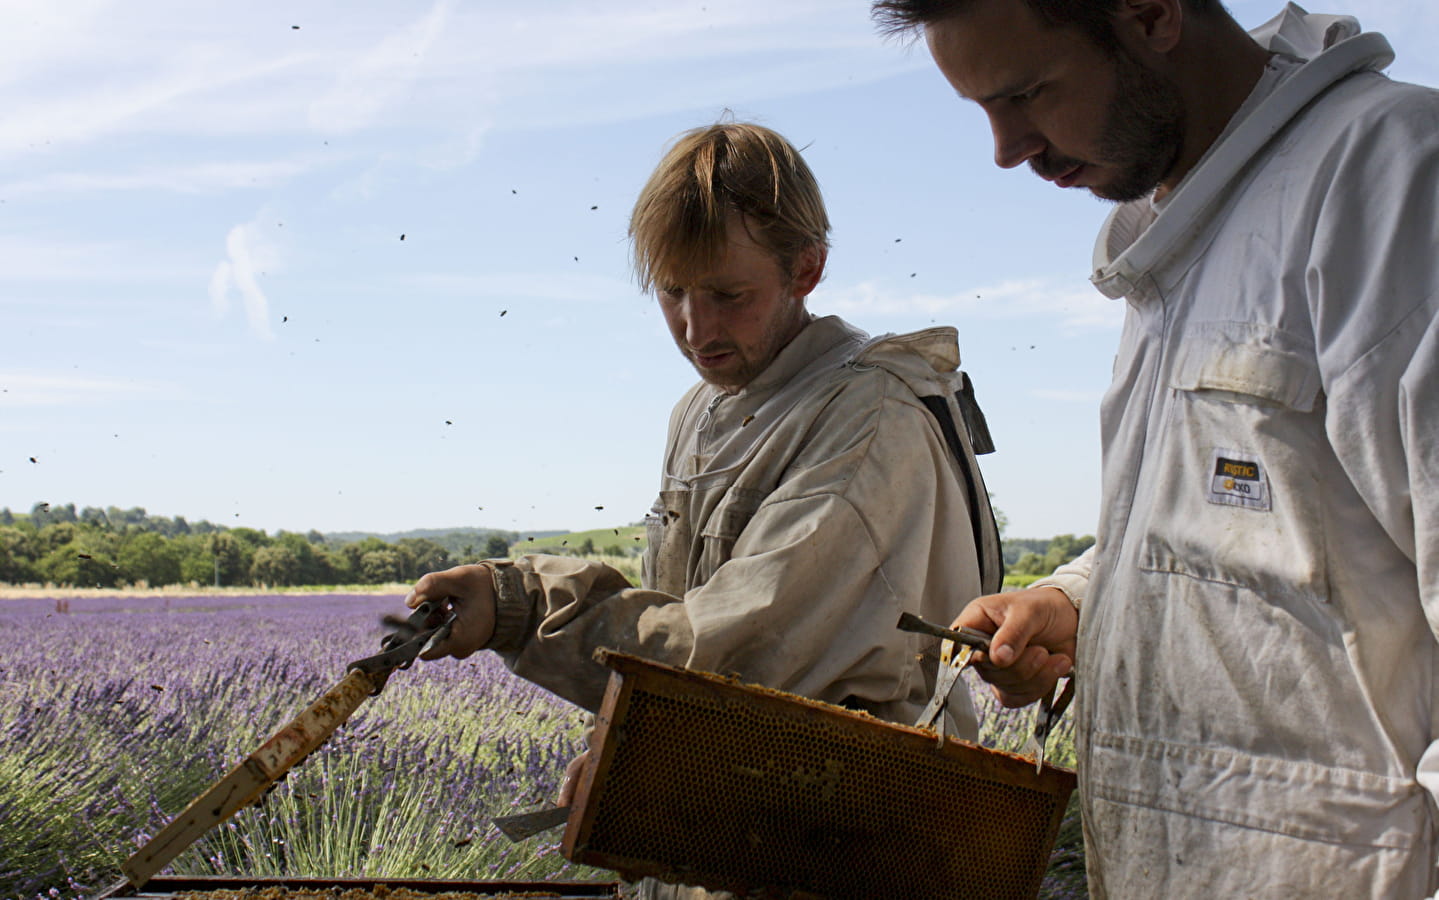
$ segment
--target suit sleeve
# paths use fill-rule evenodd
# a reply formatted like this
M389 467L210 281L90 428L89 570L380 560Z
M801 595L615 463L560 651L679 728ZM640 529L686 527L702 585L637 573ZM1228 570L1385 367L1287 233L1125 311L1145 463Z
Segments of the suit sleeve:
M498 570L502 622L491 644L516 673L592 710L602 698L608 671L590 659L595 648L603 646L686 668L730 674L774 688L834 703L855 699L877 715L898 716L926 698L929 687L917 657L926 640L895 628L902 610L948 622L979 589L974 553L963 494L949 473L949 453L926 411L917 405L890 401L860 420L845 419L846 429L833 429L834 450L789 466L777 489L764 499L740 533L729 556L706 583L680 597L628 585L618 573L601 564L567 557L530 556Z
M1370 583L1392 603L1407 603L1416 593L1432 639L1439 642L1439 428L1434 423L1439 404L1439 193L1439 100L1429 99L1386 112L1383 127L1357 129L1349 142L1335 151L1332 173L1317 220L1306 282L1327 399L1326 432L1343 468L1379 528L1347 526L1342 539L1361 543L1359 558L1391 561ZM1419 764L1418 778L1439 802L1439 736L1437 732ZM1407 652L1395 659L1403 666Z

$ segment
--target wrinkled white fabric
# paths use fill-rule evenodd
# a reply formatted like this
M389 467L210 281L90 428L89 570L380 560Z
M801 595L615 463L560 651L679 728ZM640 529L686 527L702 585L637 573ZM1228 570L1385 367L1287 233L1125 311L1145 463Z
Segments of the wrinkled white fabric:
M1157 212L1146 201L1117 207L1096 243L1096 286L1129 303L1113 382L1102 406L1104 504L1094 552L1053 578L1081 602L1077 729L1091 894L1097 897L1424 898L1436 890L1436 742L1439 730L1439 286L1439 91L1391 82L1376 71L1392 57L1384 38L1292 6L1263 31L1284 53L1320 53L1302 65L1282 57L1227 131Z

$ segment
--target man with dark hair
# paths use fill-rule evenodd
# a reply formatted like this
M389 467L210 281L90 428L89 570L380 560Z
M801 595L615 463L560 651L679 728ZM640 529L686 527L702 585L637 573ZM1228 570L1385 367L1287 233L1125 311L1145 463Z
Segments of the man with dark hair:
M1390 46L1349 17L1311 15L1293 5L1249 35L1218 5L1176 0L1098 0L1094 2L878 0L874 16L890 34L920 30L945 79L989 116L999 166L1027 164L1044 179L1118 202L1096 242L1094 284L1128 306L1111 387L1102 404L1103 498L1096 548L1027 591L978 598L955 623L994 632L993 652L980 669L1004 702L1018 706L1047 695L1059 677L1075 672L1081 792L1091 892L1115 897L1423 897L1439 889L1439 640L1439 364L1439 91L1386 80Z
M649 515L642 588L600 561L534 554L424 575L405 601L413 608L426 599L443 600L458 616L451 637L425 658L493 650L518 674L592 711L601 703L609 672L591 658L597 646L616 649L678 666L727 674L906 724L915 722L935 689L937 644L895 628L903 611L947 622L973 597L1000 587L998 537L966 423L981 425L959 402L958 345L953 327L871 338L837 318L812 316L805 301L821 280L827 256L829 223L817 182L797 150L781 136L761 126L729 122L687 132L669 150L639 195L630 222L640 285L655 292L674 341L702 378L680 400L672 413L658 499ZM957 690L946 711L949 733L976 740L978 725L969 697ZM646 880L644 897L708 896ZM522 440L527 424L496 430ZM576 442L614 437L570 435Z

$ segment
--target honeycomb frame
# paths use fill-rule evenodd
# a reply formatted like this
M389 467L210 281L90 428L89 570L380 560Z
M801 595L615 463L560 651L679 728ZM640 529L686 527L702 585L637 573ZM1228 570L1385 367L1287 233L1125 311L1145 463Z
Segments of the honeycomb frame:
M1037 772L1032 760L949 738L940 745L934 732L886 722L850 710L707 673L683 670L603 649L595 657L613 670L591 740L591 762L582 773L561 852L572 861L611 869L632 880L643 876L762 898L863 897L1031 899L1037 895L1075 778L1073 771L1051 765Z

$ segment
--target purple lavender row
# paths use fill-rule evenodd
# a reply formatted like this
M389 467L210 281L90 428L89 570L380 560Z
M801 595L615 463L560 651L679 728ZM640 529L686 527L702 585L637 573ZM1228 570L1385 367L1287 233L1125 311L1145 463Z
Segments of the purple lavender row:
M0 632L9 638L0 666L0 863L0 897L57 899L89 896L117 878L119 863L185 805L344 674L345 664L378 649L381 614L400 610L399 598L367 595L230 595L201 597L75 598L59 613L54 599L0 601ZM268 876L306 875L528 880L613 877L574 866L560 857L553 832L515 846L496 836L491 816L530 809L554 797L565 765L578 749L582 716L573 706L511 675L488 654L461 661L423 662L392 677L388 686L256 808L243 811L172 863L172 874ZM1018 750L1033 723L1033 710L1005 711L973 685L986 744ZM1082 854L1075 820L1065 822L1074 838L1057 852L1043 897L1082 897ZM1063 761L1072 751L1066 723L1051 740L1051 758Z

